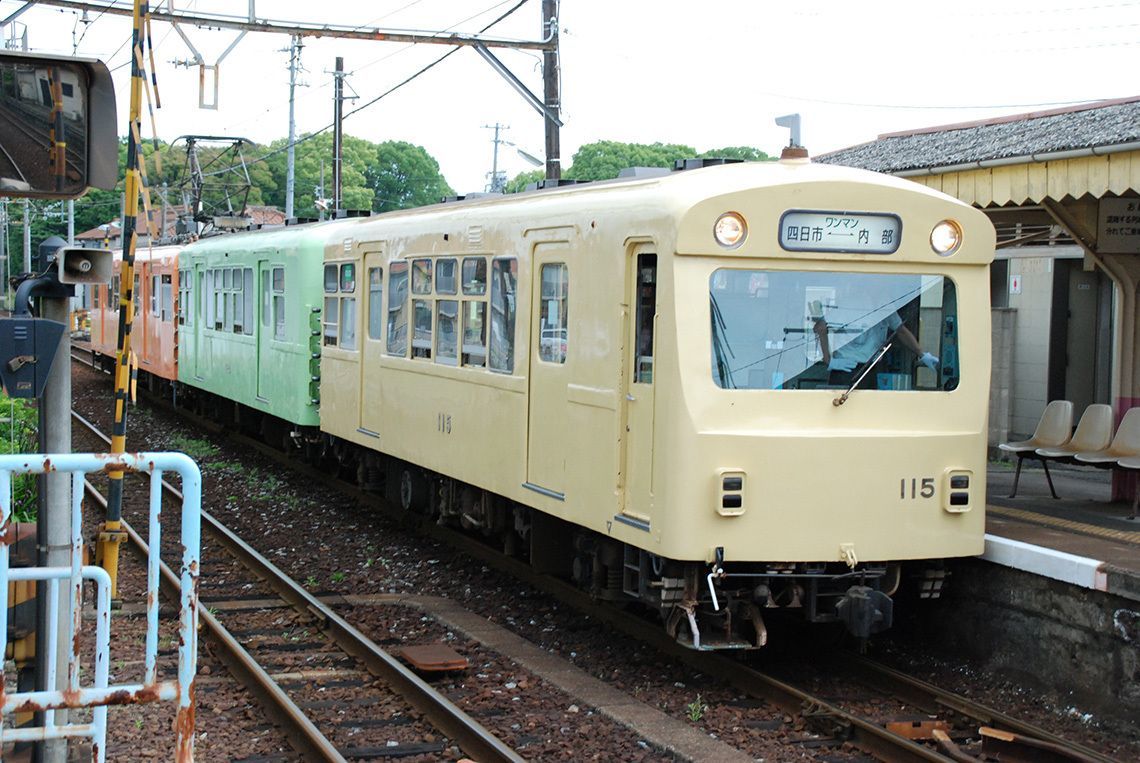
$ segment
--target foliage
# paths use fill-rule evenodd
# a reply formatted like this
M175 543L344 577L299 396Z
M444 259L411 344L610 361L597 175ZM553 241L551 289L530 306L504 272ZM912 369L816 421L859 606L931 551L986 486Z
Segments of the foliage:
M455 193L441 174L438 163L423 147L400 141L387 141L377 146L376 160L365 172L375 196L372 207L374 211L383 212L437 203L446 196Z
M679 144L641 144L610 141L600 141L581 146L574 155L571 167L563 174L567 179L588 180L601 180L615 178L621 170L630 167L672 167L675 160L694 157L698 154L692 147Z
M745 146L736 146L710 150L700 154L699 158L724 158L741 159L747 161L774 161L776 158L756 148Z
M574 155L572 163L564 175L568 179L585 180L590 181L616 178L621 170L631 167L661 167L672 168L676 160L690 158L726 158L750 161L769 161L774 158L758 148L738 146L715 149L699 153L689 145L656 143L650 144L627 143L615 141L597 141L580 147ZM541 169L519 174L507 184L507 193L524 191L528 185L544 178L544 173Z
M10 398L0 391L0 454L38 453L38 412L30 400ZM37 514L37 479L35 475L21 475L12 477L12 501L13 520L17 522L34 522Z
M516 193L524 191L532 184L540 181L545 178L545 170L539 169L523 172L517 175L506 184L505 189L505 193Z
M700 721L704 716L708 709L708 705L703 700L699 692L694 702L686 704L686 709L689 720L695 723Z

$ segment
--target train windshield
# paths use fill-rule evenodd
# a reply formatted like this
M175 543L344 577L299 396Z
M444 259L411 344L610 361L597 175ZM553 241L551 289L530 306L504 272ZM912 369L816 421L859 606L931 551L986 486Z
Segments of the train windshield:
M859 388L890 391L955 390L959 381L956 288L950 279L935 275L735 269L717 269L710 278L710 295L713 381L721 388L794 390Z

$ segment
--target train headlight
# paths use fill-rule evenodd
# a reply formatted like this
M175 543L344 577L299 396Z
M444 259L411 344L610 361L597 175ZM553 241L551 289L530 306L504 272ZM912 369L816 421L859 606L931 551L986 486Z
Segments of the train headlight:
M929 241L933 249L938 256L948 256L954 253L960 246L962 242L962 230L958 223L952 220L943 220L933 227Z
M737 248L742 244L747 235L747 226L745 220L739 213L729 212L720 216L714 225L714 236L718 244L726 248Z

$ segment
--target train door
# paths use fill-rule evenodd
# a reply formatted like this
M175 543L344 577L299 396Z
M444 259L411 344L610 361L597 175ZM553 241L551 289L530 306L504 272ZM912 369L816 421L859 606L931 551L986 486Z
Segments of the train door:
M364 433L377 436L382 432L381 409L381 399L382 393L379 363L384 348L382 339L386 313L384 307L384 280L385 256L382 250L364 253L364 271L365 285L363 313L366 317L359 372L361 376L358 388L361 392L358 407L358 429Z
M640 246L631 255L627 273L627 333L624 343L623 361L625 365L623 399L623 444L621 458L623 469L623 485L622 510L624 515L635 521L648 524L652 513L653 447L655 408L654 385L654 361L657 308L657 256L650 247Z
M570 336L567 311L570 288L569 249L564 243L536 245L533 258L529 366L529 399L527 473L527 488L560 500L564 498L566 465L569 447L565 435L567 424L568 346L575 338Z
M269 366L272 350L271 343L274 337L273 304L273 269L268 259L258 259L258 287L260 314L256 336L257 347L256 360L256 399L263 402L269 402L268 394L272 383L272 372Z

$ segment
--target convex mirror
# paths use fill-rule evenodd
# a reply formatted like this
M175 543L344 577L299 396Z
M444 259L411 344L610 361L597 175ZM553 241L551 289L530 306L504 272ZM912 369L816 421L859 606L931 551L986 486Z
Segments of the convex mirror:
M117 180L118 149L115 125L116 116L113 84L107 67L99 61L3 50L0 54L0 197L67 198L79 197L90 187L111 189Z

